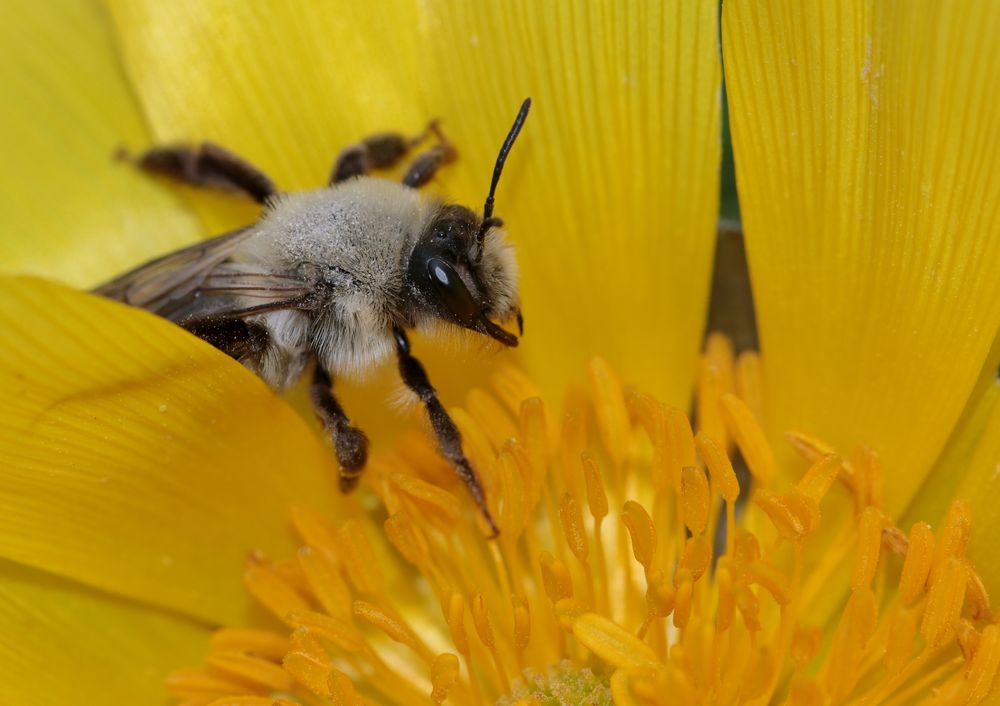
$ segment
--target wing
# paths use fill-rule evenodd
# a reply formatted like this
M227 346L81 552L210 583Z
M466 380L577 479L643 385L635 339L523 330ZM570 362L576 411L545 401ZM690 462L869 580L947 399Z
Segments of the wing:
M195 318L238 318L280 309L305 308L314 286L288 274L261 271L255 267L232 262L230 259L241 243L254 233L251 226L198 243L155 259L93 290L97 294L144 309L178 323Z

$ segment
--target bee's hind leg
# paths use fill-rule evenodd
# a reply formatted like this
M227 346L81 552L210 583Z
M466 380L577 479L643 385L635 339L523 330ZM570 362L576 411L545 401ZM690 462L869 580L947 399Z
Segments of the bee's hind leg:
M352 491L356 487L367 460L369 441L364 432L353 426L340 404L334 396L332 390L332 380L328 372L317 362L314 372L310 393L315 411L327 430L331 434L340 468L340 490L345 493Z
M118 156L133 163L142 170L195 186L241 193L262 204L278 190L269 177L245 160L212 142L205 142L195 146L183 145L150 148L136 157L131 157L126 151L119 151Z
M437 441L440 453L449 461L478 506L494 537L499 534L499 530L488 508L482 486L475 471L463 452L461 435L457 427L444 408L428 378L422 364L411 354L408 338L403 330L397 327L393 330L396 341L399 369L403 381L423 402Z

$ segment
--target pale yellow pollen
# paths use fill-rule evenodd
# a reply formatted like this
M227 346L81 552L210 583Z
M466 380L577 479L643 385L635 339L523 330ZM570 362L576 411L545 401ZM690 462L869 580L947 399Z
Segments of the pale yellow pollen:
M187 706L418 704L546 703L550 687L574 704L592 695L571 690L590 683L626 706L693 704L825 706L838 703L974 705L988 696L1000 665L1000 644L986 588L967 555L972 526L967 505L954 503L941 529L919 522L904 534L886 510L887 481L876 453L863 445L846 457L814 435L794 431L787 437L809 466L796 481L777 466L766 436L759 356L747 352L736 358L726 338L711 336L698 369L697 436L686 414L640 391L625 390L617 376L602 360L590 365L587 387L569 388L564 412L555 416L523 373L507 368L494 379L495 392L470 392L466 408L453 411L502 533L490 541L475 508L425 435L407 435L393 454L371 459L362 490L377 494L385 512L334 519L306 507L292 507L291 520L302 547L291 560L252 556L244 578L248 589L287 629L221 629L202 668L178 671L168 679L168 689ZM753 479L747 488L738 481L748 469Z

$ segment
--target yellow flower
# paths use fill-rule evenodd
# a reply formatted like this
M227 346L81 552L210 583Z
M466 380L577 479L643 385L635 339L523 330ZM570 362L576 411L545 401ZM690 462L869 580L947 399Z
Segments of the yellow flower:
M988 691L1000 652L982 586L998 586L1000 563L987 543L996 518L1000 415L993 378L1000 353L1000 240L995 233L1000 105L990 87L1000 65L1000 11L992 2L883 4L729 0L722 26L734 145L763 355L733 359L717 337L698 366L717 204L720 63L715 2L553 3L294 3L260 9L251 3L17 2L4 8L0 89L4 97L1 267L87 286L151 255L254 217L240 205L155 184L110 161L115 146L211 138L252 159L287 189L320 184L338 147L376 129L414 127L439 114L463 155L440 188L460 202L477 204L511 110L529 93L537 105L497 201L521 252L528 333L518 361L540 385L544 407L524 377L494 360L435 380L453 401L470 378L483 386L495 370L497 397L472 391L458 419L504 526L493 544L475 534L474 513L422 436L411 436L373 465L360 498L337 497L330 452L293 411L238 365L161 320L32 278L0 280L0 621L0 700L11 703L159 703L166 672L201 660L211 627L219 624L208 669L176 673L169 686L194 704L231 693L296 695L356 692L375 700L520 696L514 677L529 666L551 685L572 681L630 704L661 697L823 703L826 696L919 701L937 686L940 703L963 703ZM738 447L754 476L754 500L737 521L726 452ZM589 393L570 385L564 419L555 401L595 353L610 362L591 364ZM698 387L697 438L680 411ZM720 526L728 530L713 568L708 558ZM266 621L250 594L290 627ZM825 441L852 460L829 456Z

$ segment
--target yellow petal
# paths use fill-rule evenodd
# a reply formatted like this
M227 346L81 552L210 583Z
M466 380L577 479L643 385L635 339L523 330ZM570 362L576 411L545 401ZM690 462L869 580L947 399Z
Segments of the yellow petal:
M448 131L462 151L452 196L478 206L485 197L495 155L523 97L533 97L532 113L510 158L498 193L495 212L505 220L519 250L526 331L522 357L548 392L557 394L594 354L603 356L629 382L639 382L672 405L687 406L704 320L717 213L720 152L719 67L716 1L642 0L627 3L531 2L475 3L447 0L422 5L423 46L430 56L422 71L430 109L446 117Z
M210 629L176 616L115 597L45 573L0 560L0 702L7 704L31 704L35 706L62 706L66 704L128 704L132 706L164 706L169 702L162 683L167 672L201 659L206 649Z
M7 273L38 273L76 285L93 285L124 268L198 238L200 224L168 191L111 158L120 145L142 146L148 139L142 116L122 73L105 16L97 3L60 0L49 2L11 0L0 12L0 149L5 164L0 176L3 204L0 215L0 271Z
M792 425L818 434L844 451L866 441L882 454L889 484L889 510L903 509L945 443L972 390L1000 324L1000 239L996 235L1000 185L994 168L1000 158L1000 107L991 80L1000 72L1000 6L992 0L965 3L913 2L906 3L730 0L724 6L724 46L739 189L773 422L778 430Z
M0 523L0 556L129 597L216 622L230 623L244 617L250 601L240 582L247 553L257 548L271 555L288 554L292 546L286 515L289 502L307 500L332 509L338 506L333 457L288 406L242 366L171 324L146 313L27 277L0 279L0 326L6 342L0 348Z

